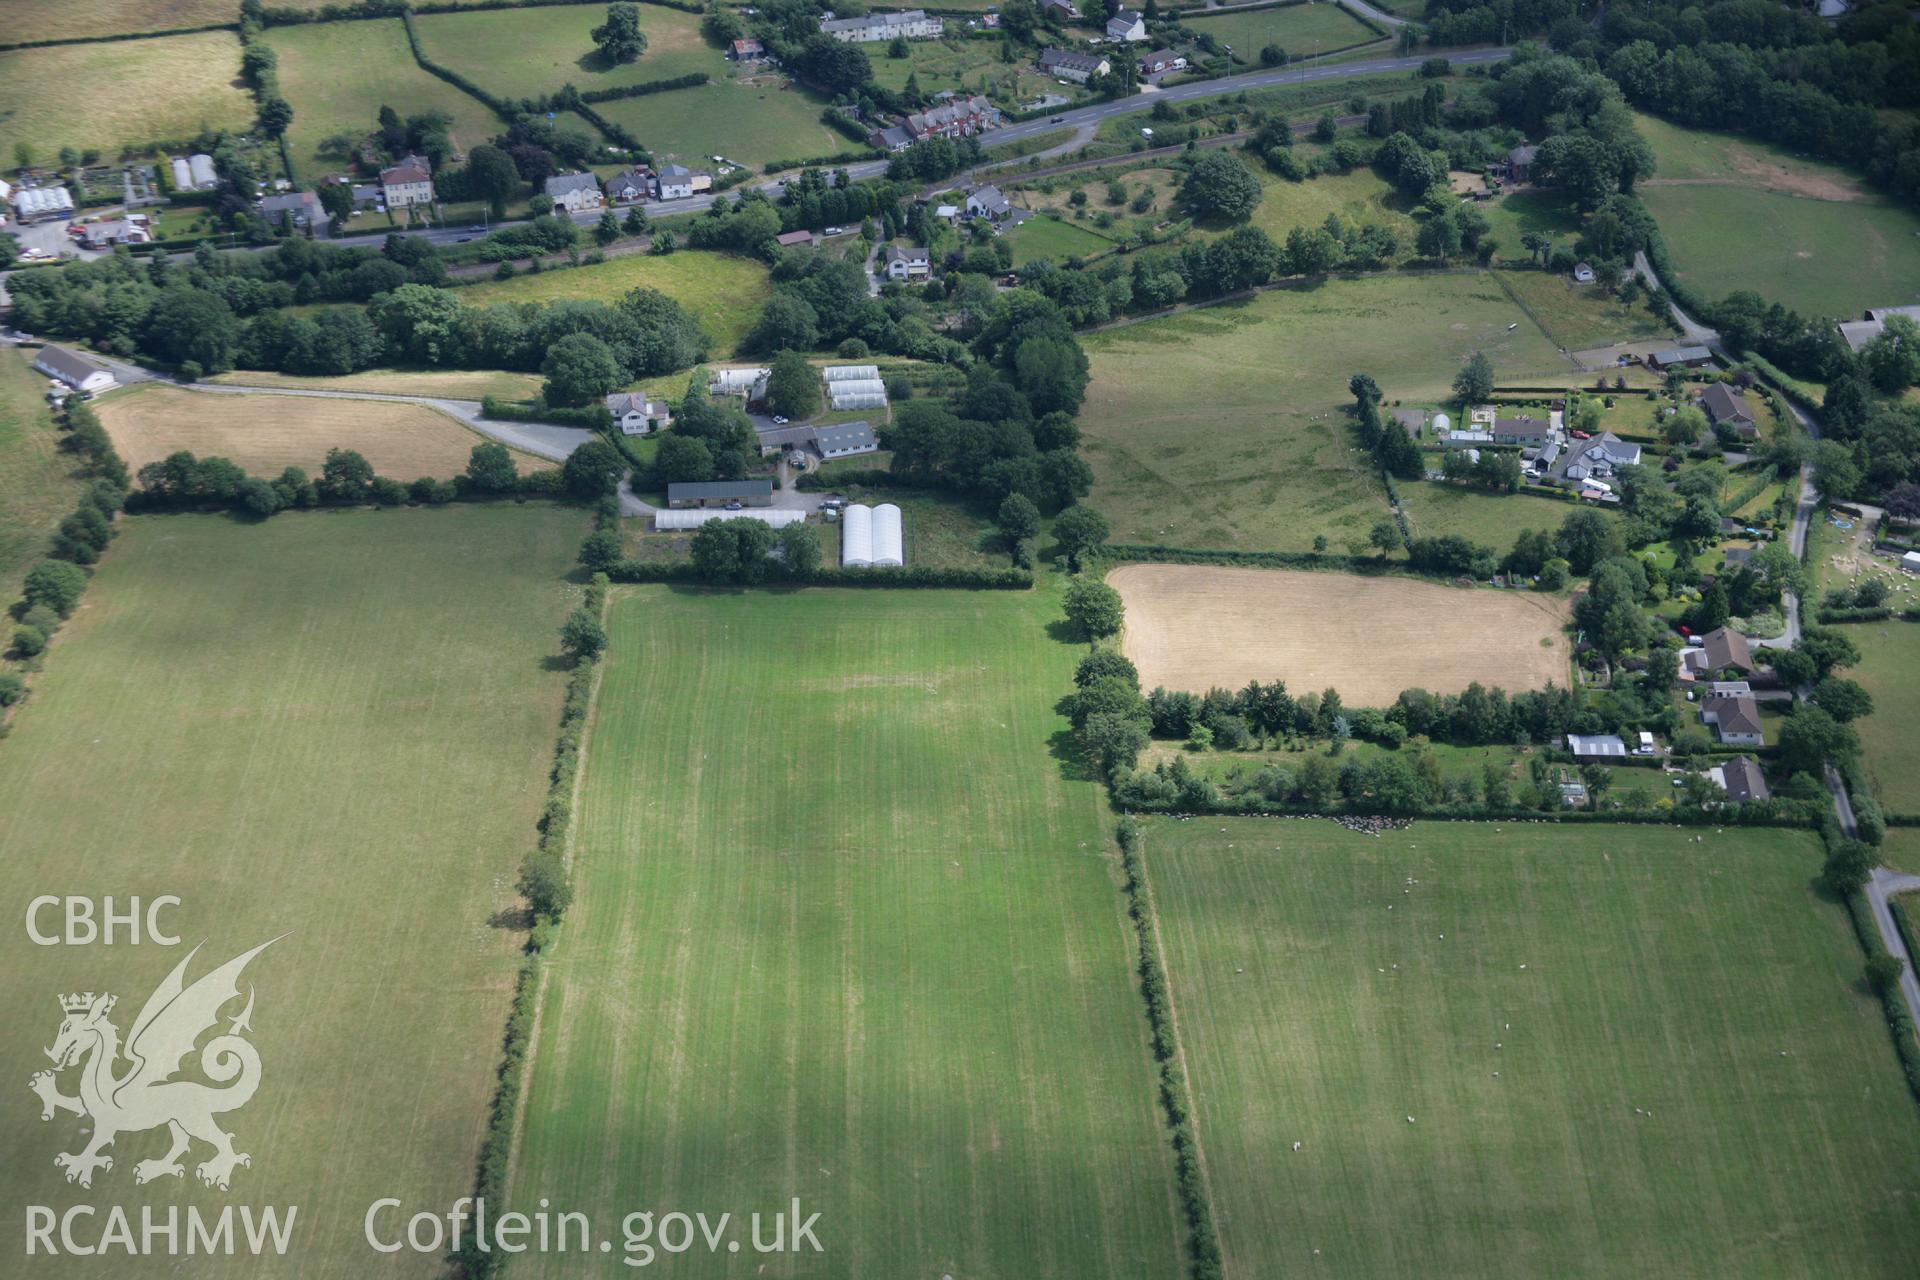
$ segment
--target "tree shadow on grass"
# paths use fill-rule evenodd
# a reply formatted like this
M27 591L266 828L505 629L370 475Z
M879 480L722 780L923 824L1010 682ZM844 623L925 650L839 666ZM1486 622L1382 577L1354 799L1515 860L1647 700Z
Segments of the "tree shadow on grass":
M533 927L534 917L531 908L523 903L512 907L503 907L490 916L487 923L490 928L507 931L528 931Z
M1069 729L1060 729L1050 736L1048 743L1049 753L1057 763L1062 778L1067 781L1084 782L1096 782L1100 780L1098 772L1083 750L1075 733Z
M1078 647L1088 645L1088 640L1076 625L1064 618L1050 620L1045 625L1047 635L1057 642Z

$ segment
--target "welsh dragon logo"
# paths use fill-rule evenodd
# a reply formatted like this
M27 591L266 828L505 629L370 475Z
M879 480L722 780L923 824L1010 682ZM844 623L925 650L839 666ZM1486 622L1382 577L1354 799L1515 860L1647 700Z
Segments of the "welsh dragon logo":
M200 1072L223 1088L174 1078L204 1033L218 1025L222 1008L239 997L238 979L245 966L277 938L239 955L186 986L184 977L198 946L169 973L135 1017L123 1047L118 1029L109 1018L118 997L90 992L60 997L64 1018L53 1046L45 1051L55 1066L32 1075L28 1086L42 1100L44 1121L63 1111L92 1119L92 1135L82 1151L54 1156L69 1182L90 1188L95 1170L112 1170L113 1158L103 1152L120 1135L167 1126L172 1146L162 1158L139 1160L134 1169L136 1184L185 1173L180 1160L195 1138L213 1147L212 1157L197 1166L197 1175L204 1184L226 1191L236 1166L251 1165L250 1156L234 1149L232 1136L220 1128L213 1117L245 1106L257 1090L262 1069L257 1049L240 1033L249 1030L255 996L249 986L244 1008L198 1051ZM78 1094L70 1097L58 1091L57 1074L80 1066Z

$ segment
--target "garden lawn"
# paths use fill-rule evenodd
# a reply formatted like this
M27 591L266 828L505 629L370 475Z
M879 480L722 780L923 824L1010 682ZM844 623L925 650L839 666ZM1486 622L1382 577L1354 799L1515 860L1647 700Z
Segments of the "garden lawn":
M238 82L240 47L232 31L216 31L189 35L0 52L0 153L12 168L16 143L27 142L38 163L51 164L62 147L99 150L109 162L125 148L196 136L204 126L244 131L254 119L253 102Z
M1083 337L1094 374L1080 421L1096 482L1089 501L1109 517L1115 542L1146 542L1188 547L1304 551L1322 534L1336 550L1364 543L1373 524L1390 515L1377 468L1356 441L1349 414L1348 376L1370 370L1392 398L1444 397L1459 366L1476 349L1486 349L1503 381L1564 377L1569 367L1543 335L1484 272L1324 281L1318 285L1267 290L1247 300L1194 309L1174 316L1101 330Z
M215 514L129 518L73 619L59 634L0 752L0 853L11 871L0 957L11 979L0 1002L9 1027L0 1062L14 1086L0 1107L6 1161L0 1191L14 1205L121 1205L132 1219L186 1204L214 1215L231 1202L299 1207L286 1257L194 1257L196 1278L420 1276L419 1254L375 1254L361 1236L366 1207L381 1195L442 1207L470 1191L521 941L493 918L517 903L512 883L544 802L565 676L551 665L585 515L559 506L502 504L438 509L285 514L258 525ZM252 1159L225 1194L203 1188L193 1173L136 1187L134 1163L165 1154L165 1132L123 1133L89 1191L63 1182L52 1157L82 1144L82 1122L68 1115L46 1124L24 1086L59 1024L53 992L113 991L123 1034L148 995L202 938L190 977L277 936L244 976L256 996L250 1036L265 1066L258 1096L220 1121ZM164 919L184 946L35 947L19 924L38 893L181 898ZM100 1275L99 1258L36 1258L14 1273L44 1277ZM136 1279L182 1274L177 1259L115 1256L112 1274ZM21 1216L9 1214L0 1247L21 1255Z
M1077 649L1045 637L1059 606L1056 592L710 592L644 587L615 600L578 821L574 905L548 972L513 1188L519 1205L542 1196L611 1220L636 1206L703 1205L708 1213L770 1211L798 1197L825 1248L787 1273L845 1276L1173 1276L1183 1266L1167 1133L1158 1110L1143 1008L1131 982L1132 944L1105 844L1103 795L1048 751L1066 725L1050 708L1069 683ZM767 1259L694 1251L674 1260L685 1275L758 1276ZM578 1259L528 1254L515 1264L527 1276L578 1276Z
M58 445L60 436L43 396L48 382L31 369L31 358L19 348L0 349L0 598L11 604L26 572L44 553L56 526L73 510L86 486L75 474L79 456L60 452Z
M463 75L490 92L506 98L544 97L571 83L583 93L680 77L698 71L720 79L731 68L721 51L700 35L700 16L649 3L640 9L641 29L648 41L647 49L635 62L609 67L599 56L590 32L606 20L606 4L579 4L417 16L415 20L425 51L432 60Z
M770 73L762 84L728 79L701 87L599 104L596 109L606 120L629 129L657 158L710 167L709 156L719 154L736 163L757 167L773 161L798 160L863 148L822 123L820 117L827 101Z
M1920 216L1891 203L1848 170L1799 158L1767 144L1729 135L1682 129L1645 115L1637 123L1652 144L1659 168L1656 178L1641 183L1636 191L1660 224L1680 282L1711 301L1743 288L1805 314L1854 320L1868 307L1920 301Z
M1318 1269L1363 1276L1709 1275L1908 1276L1920 1244L1920 1118L1894 1058L1883 1013L1860 979L1863 956L1843 910L1813 893L1821 850L1807 832L1427 822L1374 839L1317 820L1149 822L1144 849L1228 1275L1281 1275Z
M1524 191L1511 193L1475 206L1487 217L1489 224L1488 236L1496 241L1500 259L1509 262L1529 260L1532 256L1524 246L1522 237L1529 232L1541 234L1566 243L1568 248L1580 229L1580 217L1577 210L1564 198L1547 191Z
M1057 263L1110 249L1115 242L1096 230L1043 215L1029 219L1005 234L1015 269L1039 259L1049 259Z
M1597 284L1577 284L1568 276L1543 271L1502 270L1495 277L1525 308L1558 345L1570 351L1650 339L1665 339L1675 332L1670 324L1652 314L1642 298L1628 305Z
M625 254L594 265L521 274L508 281L489 281L460 288L455 295L469 306L585 298L614 304L634 289L651 288L674 298L702 324L713 341L712 356L730 356L755 321L771 287L766 266L748 258L703 251L684 251L667 255Z
M1306 4L1213 15L1198 9L1184 14L1183 19L1196 33L1211 35L1223 45L1231 45L1235 60L1244 64L1259 65L1261 49L1270 44L1278 45L1291 59L1301 59L1345 47L1382 39L1374 30L1335 4Z
M277 27L265 37L278 54L281 89L296 112L287 140L295 167L307 181L341 168L341 157L320 157L317 144L336 133L360 137L376 129L380 106L391 106L402 118L432 110L450 115L456 149L463 151L484 141L505 127L484 104L421 69L413 60L402 24L397 18Z

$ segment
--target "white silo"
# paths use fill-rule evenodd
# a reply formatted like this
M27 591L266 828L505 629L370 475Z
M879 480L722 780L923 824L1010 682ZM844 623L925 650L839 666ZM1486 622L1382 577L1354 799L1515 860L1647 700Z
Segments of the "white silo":
M895 505L888 503L874 507L872 519L872 566L877 567L900 567L904 565L902 520L901 510Z
M873 509L863 504L855 504L846 508L841 525L841 567L871 567L873 560Z
M182 157L173 157L170 162L170 170L172 183L175 190L182 191L192 190L194 185L188 161Z

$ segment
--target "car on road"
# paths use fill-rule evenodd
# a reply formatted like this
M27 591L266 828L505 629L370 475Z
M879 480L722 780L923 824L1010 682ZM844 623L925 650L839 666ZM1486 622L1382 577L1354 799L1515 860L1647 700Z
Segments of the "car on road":
M844 233L844 228L837 226L828 226L824 228L823 235L830 236L839 235Z
M478 224L468 227L469 232L485 232L487 229L484 224Z
M472 241L475 237L470 235L466 236L458 237L457 243L467 243Z
M1057 115L1051 118L1050 123L1060 123L1064 122L1064 116Z

